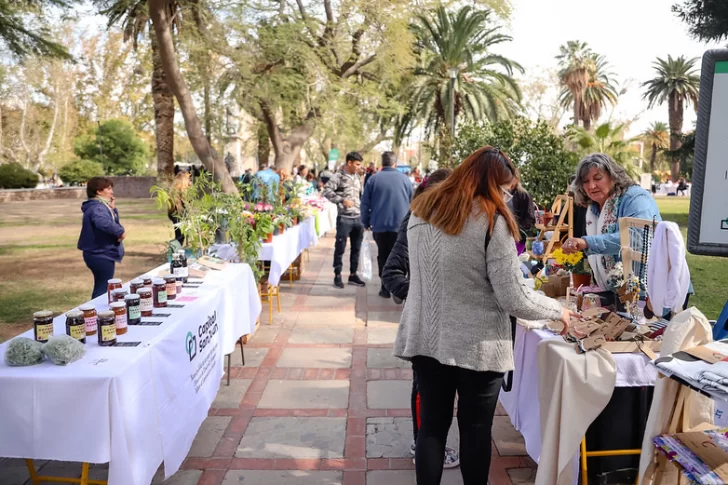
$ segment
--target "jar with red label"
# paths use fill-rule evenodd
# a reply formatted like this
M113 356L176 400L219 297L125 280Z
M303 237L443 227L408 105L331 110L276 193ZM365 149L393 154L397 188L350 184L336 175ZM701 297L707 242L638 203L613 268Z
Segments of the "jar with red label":
M167 300L174 300L176 297L176 276L168 274L164 276L164 279L166 284Z
M79 311L71 311L66 314L66 334L71 337L85 344L86 342L86 326L83 312Z
M153 293L152 288L144 287L138 290L138 294L140 298L141 317L149 317L153 315Z
M97 330L97 312L94 306L90 304L80 305L79 310L83 313L86 329L86 335L88 336L96 334Z
M130 285L129 294L137 294L137 290L142 287L145 286L143 280L139 278L130 281Z
M116 335L122 335L128 332L128 323L126 305L127 304L123 301L112 302L110 306L112 312L113 311L115 315L115 319Z
M122 280L117 278L113 278L108 280L107 289L107 295L108 303L109 303L113 302L112 297L112 291L114 290L122 287Z
M167 306L167 296L166 283L164 279L160 278L154 278L152 287L153 293L153 308L162 308Z
M129 294L128 290L127 290L123 288L119 288L111 291L111 303L120 301L123 302L126 295Z

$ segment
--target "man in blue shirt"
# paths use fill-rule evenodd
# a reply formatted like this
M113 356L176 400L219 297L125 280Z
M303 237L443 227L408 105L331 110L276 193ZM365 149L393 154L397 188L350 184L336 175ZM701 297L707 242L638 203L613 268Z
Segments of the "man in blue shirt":
M255 176L259 182L255 187L253 196L257 200L272 203L278 193L278 189L280 185L280 175L275 172L269 165L263 170L259 171ZM264 194L261 194L258 189L258 186L265 189Z
M406 175L396 169L396 155L390 151L382 153L382 170L372 175L365 186L361 202L361 220L364 227L373 231L373 235L378 248L378 266L380 278L384 267L396 241L400 224L408 212L413 193L412 183ZM390 292L382 284L379 295L384 298L390 298Z

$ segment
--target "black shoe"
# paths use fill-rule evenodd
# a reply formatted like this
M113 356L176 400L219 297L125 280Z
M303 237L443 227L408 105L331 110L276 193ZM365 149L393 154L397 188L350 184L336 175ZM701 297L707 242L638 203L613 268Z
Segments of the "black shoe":
M360 279L358 275L354 274L349 276L348 280L348 284L360 287L364 287L366 285L365 282Z
M340 274L336 274L334 280L334 286L337 288L342 289L345 287L344 286L341 275Z
M392 295L393 302L399 305L400 304L404 301L396 296Z
M379 296L386 299L390 298L391 295L389 291L384 288L381 288L379 294Z

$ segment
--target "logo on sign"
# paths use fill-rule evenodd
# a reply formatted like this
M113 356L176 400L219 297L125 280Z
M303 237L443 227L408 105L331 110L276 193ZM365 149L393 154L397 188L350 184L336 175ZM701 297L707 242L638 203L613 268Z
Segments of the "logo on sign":
M192 332L188 332L186 338L186 351L189 357L190 361L192 361L196 355L197 351L197 341L196 337Z

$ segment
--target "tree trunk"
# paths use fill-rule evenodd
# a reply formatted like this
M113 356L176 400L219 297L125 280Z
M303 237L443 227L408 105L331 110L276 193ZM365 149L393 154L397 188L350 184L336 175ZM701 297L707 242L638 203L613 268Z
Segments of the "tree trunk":
M211 143L212 121L211 93L208 68L206 64L204 67L203 82L204 114L205 134L209 144Z
M650 159L650 168L651 174L654 174L655 170L655 166L657 153L657 146L654 142L652 145L652 149Z
M574 92L573 99L574 97L573 104L573 118L574 126L577 127L579 126L580 116L579 96L575 93Z
M589 131L590 131L591 127L591 120L588 118L582 119L584 130Z
M676 91L670 93L668 109L669 113L670 139L670 149L673 153L671 160L671 180L676 183L680 176L680 161L678 156L674 152L682 147L681 135L683 123L684 109L683 101Z
M160 57L168 83L178 102L185 122L186 131L195 152L202 162L205 168L212 173L214 180L220 182L223 192L237 194L238 190L224 163L217 155L205 136L193 102L191 94L182 77L177 60L170 28L171 20L168 13L168 0L149 0L149 10L152 20L160 52Z
M270 108L265 101L261 101L260 104L263 117L275 154L275 167L280 170L285 170L291 173L292 168L300 153L302 146L313 134L315 127L315 122L316 115L314 111L309 112L304 122L290 131L287 136L283 135L275 120L275 118Z
M153 67L151 82L151 89L153 98L156 140L157 172L159 176L173 176L174 172L174 116L175 112L174 97L167 83L166 77L162 63L156 36L150 35Z
M38 172L44 164L48 153L51 147L54 135L60 109L60 103L58 97L58 93L60 89L59 85L57 83L54 88L54 92L55 96L54 103L53 116L47 137L43 146L36 156L31 168L34 172Z
M262 169L266 168L269 164L270 152L270 141L266 126L262 123L258 125L257 137L258 145L257 149L258 159L258 169Z

